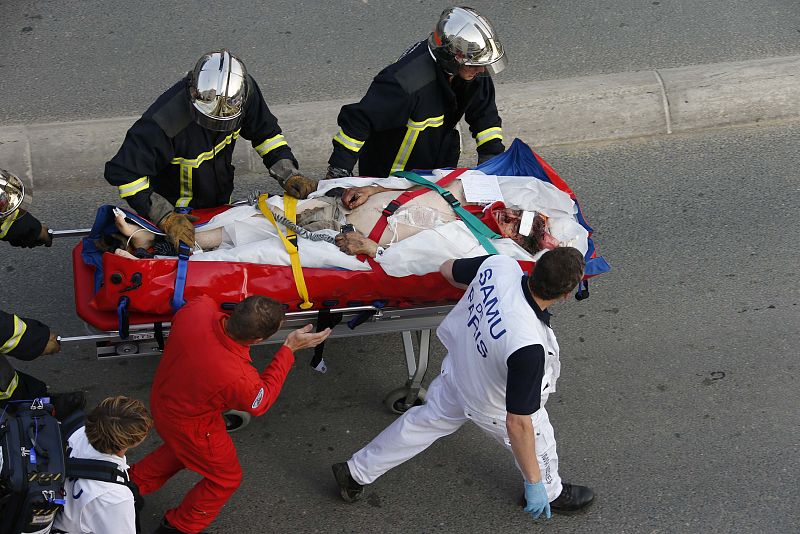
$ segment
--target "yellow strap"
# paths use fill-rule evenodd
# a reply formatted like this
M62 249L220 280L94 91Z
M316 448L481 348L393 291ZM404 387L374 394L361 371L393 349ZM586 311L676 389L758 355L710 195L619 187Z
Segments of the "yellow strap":
M305 310L313 307L313 303L310 301L300 262L299 253L296 243L296 234L291 230L287 229L286 236L281 230L271 211L266 204L268 194L261 194L258 200L258 206L262 213L275 227L282 242L290 257L292 271L298 293L303 301L300 305L301 310ZM284 197L284 211L286 218L292 222L296 222L296 207L297 199L286 194ZM293 236L294 240L290 240Z

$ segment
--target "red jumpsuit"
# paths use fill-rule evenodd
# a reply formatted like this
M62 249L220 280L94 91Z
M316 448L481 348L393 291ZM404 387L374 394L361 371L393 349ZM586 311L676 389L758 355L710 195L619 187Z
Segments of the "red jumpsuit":
M165 443L132 467L129 473L143 495L156 491L170 478L185 467L204 477L189 492L178 507L167 511L165 517L172 526L187 534L199 532L213 521L224 504L240 485L242 473L234 445L226 430L222 412L231 409L246 411L255 416L263 414L275 401L294 361L294 355L288 347L283 345L260 376L252 365L249 348L236 342L226 335L221 321L226 317L209 297L201 297L188 302L174 317L170 334L151 389L151 409L157 431Z

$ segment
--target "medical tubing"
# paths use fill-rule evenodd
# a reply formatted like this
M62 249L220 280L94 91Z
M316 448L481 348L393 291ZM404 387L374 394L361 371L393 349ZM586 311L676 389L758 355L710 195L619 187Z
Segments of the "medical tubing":
M286 227L294 231L298 235L306 239L313 241L324 241L335 245L335 237L325 234L312 232L292 222L282 215L273 212L273 215L277 221Z

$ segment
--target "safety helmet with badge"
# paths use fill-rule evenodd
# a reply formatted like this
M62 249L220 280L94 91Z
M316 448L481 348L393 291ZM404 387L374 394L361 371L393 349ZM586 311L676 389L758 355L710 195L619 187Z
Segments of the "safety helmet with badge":
M21 206L25 193L24 183L14 174L8 171L0 169L0 221L13 214Z
M447 73L455 75L460 66L484 66L488 74L493 75L503 71L509 62L502 44L488 19L469 7L452 7L444 10L434 30L428 38L428 46L431 54Z
M249 92L247 72L244 63L225 49L207 53L200 58L190 75L189 86L189 95L195 120L201 126L210 130L224 132L232 132L240 126L244 115L244 108Z

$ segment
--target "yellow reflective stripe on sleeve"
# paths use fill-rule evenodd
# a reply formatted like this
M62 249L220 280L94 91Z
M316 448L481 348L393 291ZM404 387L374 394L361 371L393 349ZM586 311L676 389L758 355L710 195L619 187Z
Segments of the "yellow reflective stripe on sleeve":
M0 353L7 354L16 348L25 332L27 328L26 323L14 314L14 331L12 335L0 348Z
M119 186L118 187L120 198L124 198L132 196L145 189L149 188L149 177L145 176L132 182Z
M395 159L392 165L391 172L396 172L404 170L419 135L424 129L428 128L441 127L444 123L444 115L436 117L429 118L422 121L413 121L409 119L407 123L407 131L401 144Z
M19 381L19 375L15 372L13 377L8 387L4 391L0 391L0 400L5 400L11 397L16 389L18 385Z
M195 168L199 167L203 162L211 159L214 157L227 146L237 139L240 131L240 129L233 132L227 136L211 150L200 154L196 157L192 159L176 157L171 160L172 165L173 164L189 166Z
M361 141L351 137L345 134L343 130L340 129L338 133L333 137L333 141L335 141L339 143L347 149L354 152L359 152L364 145L365 141Z
M180 196L176 202L176 207L188 207L193 197L193 182L192 184L193 176L193 167L186 165L180 165Z
M275 136L266 140L255 148L256 152L262 157L271 151L281 146L287 146L288 144L282 134L279 134Z
M0 238L4 238L7 234L13 223L16 221L20 213L18 208L16 210L0 223Z
M477 147L479 147L489 141L495 139L499 139L502 141L503 138L502 133L502 128L498 127L492 127L477 133L475 136Z

